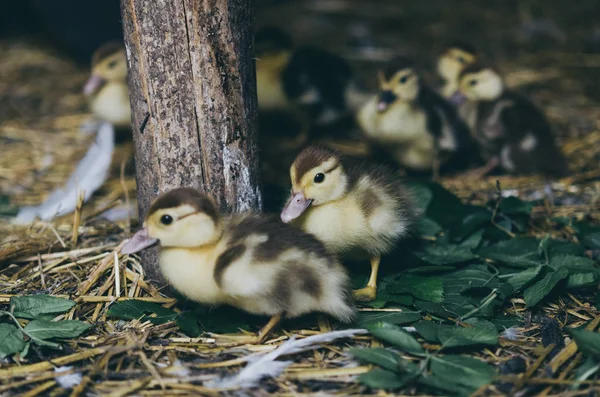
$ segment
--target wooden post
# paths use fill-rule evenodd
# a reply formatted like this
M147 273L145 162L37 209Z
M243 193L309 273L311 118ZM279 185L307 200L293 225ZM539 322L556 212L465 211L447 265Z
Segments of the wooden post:
M254 0L157 0L120 0L129 71L129 82L135 154L137 187L140 216L142 220L152 200L160 193L176 187L184 186L200 188L215 198L224 211L260 210L261 202L256 131L257 102L253 54ZM144 258L146 263L155 264L155 258L150 255ZM155 266L149 266L150 277L156 277Z

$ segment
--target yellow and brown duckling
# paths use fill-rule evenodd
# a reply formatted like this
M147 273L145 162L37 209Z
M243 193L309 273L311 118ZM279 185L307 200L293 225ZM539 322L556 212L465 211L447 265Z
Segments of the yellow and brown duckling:
M122 253L135 253L158 242L161 247L159 262L160 270L172 287L192 301L209 304L229 304L251 313L272 316L269 322L251 342L260 342L282 317L295 317L311 312L324 312L344 322L352 321L356 309L352 306L348 275L344 269L316 238L291 226L283 224L274 217L252 214L219 215L216 204L209 197L194 189L179 187L158 197L150 207L143 229L136 233L122 249Z
M460 73L469 65L477 61L478 53L475 47L469 43L461 42L456 42L446 47L446 48L437 59L437 69L438 75L442 78L443 82L440 92L443 97L449 99L455 93L458 88L458 81Z
M477 62L465 68L460 76L458 90L453 94L452 101L461 107L461 113L471 128L480 148L481 155L488 164L474 172L474 176L482 176L499 166L505 171L514 174L525 174L538 173L561 177L568 175L567 161L557 146L549 123L542 111L527 98L506 88L500 74L491 67Z
M380 93L366 103L356 117L367 139L388 152L399 165L410 170L423 171L433 170L435 175L440 165L459 153L470 149L472 139L465 123L461 120L453 106L442 98L422 81L412 61L407 58L397 58L386 70L378 73Z
M264 111L288 109L292 107L299 107L308 114L312 124L319 125L331 124L350 114L352 109L358 107L364 97L353 83L353 74L349 65L343 58L323 50L311 47L296 47L291 36L280 28L267 26L258 30L255 36L256 72L259 109Z
M284 223L292 223L304 231L314 235L323 242L329 251L337 255L345 254L355 259L363 256L371 259L371 273L367 286L354 292L355 299L365 301L375 299L377 290L377 276L381 256L391 251L399 240L409 233L415 214L411 197L400 182L395 172L381 165L371 165L345 157L335 150L324 146L310 146L302 151L295 160L290 169L292 187L289 201L281 213L281 218Z
M122 43L111 42L104 45L95 52L92 59L92 73L85 85L83 90L84 94L88 99L91 112L100 120L109 122L116 127L121 127L130 128L131 114L127 81L127 64L125 48Z

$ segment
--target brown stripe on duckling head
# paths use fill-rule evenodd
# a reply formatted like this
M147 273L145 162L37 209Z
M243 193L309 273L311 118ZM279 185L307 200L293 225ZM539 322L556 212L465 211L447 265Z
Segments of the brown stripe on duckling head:
M175 208L184 205L189 205L199 212L207 215L216 223L219 217L216 205L212 199L197 189L189 188L177 188L164 193L155 199L151 205L148 212L148 217L157 211L163 209Z
M105 59L112 55L125 49L124 44L120 42L115 41L111 41L103 45L97 49L94 53L92 57L92 66L96 65Z
M236 245L227 249L217 258L213 276L216 283L219 287L221 287L223 275L225 271L229 265L242 256L246 250L245 246L241 245Z
M317 145L313 145L304 149L296 158L293 165L295 169L296 183L300 183L304 175L309 171L319 165L332 158L337 159L340 163L342 155L336 150L327 146Z
M398 72L405 69L411 68L415 68L415 63L412 59L408 57L401 56L396 58L389 62L385 69L383 69L383 75L386 81L388 81Z
M459 40L452 42L444 48L444 52L453 49L457 49L473 56L477 56L478 55L478 51L476 47L471 43L464 41Z
M468 65L461 71L459 75L459 79L460 79L466 75L480 72L487 69L493 70L493 68L489 65L482 62L475 62Z

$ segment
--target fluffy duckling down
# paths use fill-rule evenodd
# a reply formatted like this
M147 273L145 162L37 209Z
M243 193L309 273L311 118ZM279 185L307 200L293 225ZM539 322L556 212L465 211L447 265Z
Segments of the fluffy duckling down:
M172 287L191 300L207 304L229 304L251 313L272 316L271 320L253 341L260 342L283 316L295 317L311 312L324 312L344 322L350 322L356 313L351 301L348 276L345 270L315 237L282 223L278 219L254 214L219 215L216 204L208 197L195 189L179 188L159 196L150 207L143 229L136 233L122 249L123 254L137 252L158 242L161 247L159 262L160 270Z
M451 99L461 108L460 112L468 123L480 147L481 155L488 163L475 172L475 176L482 176L499 166L505 171L514 174L525 174L538 173L561 177L568 175L568 167L566 159L556 145L551 126L542 111L527 98L506 88L502 78L499 73L489 66L477 62L464 69L460 76L459 87Z
M411 198L394 172L383 166L370 165L363 162L354 162L333 149L322 146L310 146L302 151L295 160L290 169L292 188L291 198L281 213L281 218L284 223L291 223L323 241L328 250L336 255L345 254L354 258L363 256L369 258L371 263L371 274L367 286L354 292L356 299L366 301L375 299L377 287L377 275L381 256L391 251L399 240L408 234L415 215Z
M448 46L439 56L437 62L437 69L438 75L442 78L443 82L440 92L443 97L449 99L458 88L458 81L460 73L469 65L477 61L478 53L475 47L469 43L457 42Z
M92 59L92 73L85 85L83 91L88 100L90 109L94 116L100 120L109 122L116 127L130 127L131 115L128 86L127 85L127 66L126 53L123 44L110 42L104 45L95 52Z
M466 124L461 120L453 106L442 98L425 84L417 73L414 63L409 58L398 58L378 75L380 92L364 105L357 115L357 120L366 138L371 142L387 151L400 166L413 170L437 172L441 163L446 162L452 157L457 158L457 153L470 149L471 137Z

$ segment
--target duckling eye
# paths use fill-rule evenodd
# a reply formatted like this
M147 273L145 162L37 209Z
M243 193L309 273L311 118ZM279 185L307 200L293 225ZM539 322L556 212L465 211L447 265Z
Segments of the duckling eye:
M463 64L467 61L461 56L458 56L457 59L459 63Z
M470 86L475 86L477 84L477 80L471 80L469 83Z
M168 215L163 215L162 217L161 215L160 222L164 225L170 225L173 221L173 220L172 216Z
M114 61L112 61L108 64L108 68L111 69L113 69L115 66L116 68L117 62L115 59Z
M400 81L399 82L402 84L406 83L408 79L409 76L404 76L398 80Z
M322 183L324 181L325 177L326 176L322 173L317 173L314 178L314 182L317 183Z

